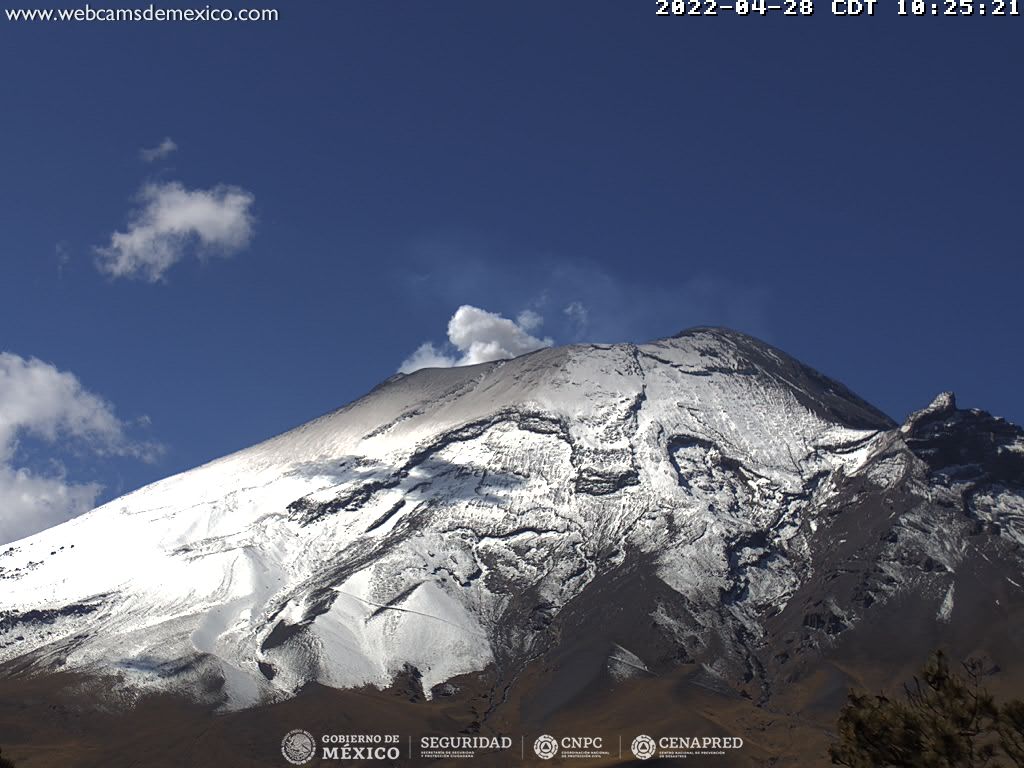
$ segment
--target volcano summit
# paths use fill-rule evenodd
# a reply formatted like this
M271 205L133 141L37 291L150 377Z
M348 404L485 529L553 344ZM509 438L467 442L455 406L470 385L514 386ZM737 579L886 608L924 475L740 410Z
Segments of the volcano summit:
M266 442L143 488L55 528L0 548L0 660L7 675L30 676L61 670L99 677L127 701L152 690L182 692L228 711L288 700L311 682L335 689L402 686L420 700L452 695L470 675L489 675L476 729L514 697L523 718L543 719L599 684L609 686L673 675L718 694L769 708L806 683L808 701L839 696L863 668L910 669L937 643L988 654L1013 676L1020 673L1024 557L1024 435L1018 427L980 411L959 410L947 394L900 426L849 390L764 343L730 330L701 328L648 344L582 345L547 349L506 361L396 375L356 402Z

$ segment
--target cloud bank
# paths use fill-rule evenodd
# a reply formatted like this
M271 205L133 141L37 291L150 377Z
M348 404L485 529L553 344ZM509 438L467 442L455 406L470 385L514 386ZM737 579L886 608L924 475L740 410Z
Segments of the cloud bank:
M132 216L127 230L112 233L109 245L97 248L97 265L100 270L114 277L132 277L154 282L159 281L172 266L183 259L191 249L201 256L211 254L230 255L247 247L253 235L254 217L251 211L255 196L241 188L221 185L209 190L190 190L177 182L145 185L140 194L141 207Z
M98 456L127 455L149 460L160 450L154 445L138 445L128 437L125 423L118 418L111 404L85 389L75 376L40 360L3 352L0 356L0 543L16 540L56 524L92 508L102 487L97 483L69 483L59 462L53 462L48 472L40 473L19 465L20 444L27 437L55 446L72 443Z
M178 148L177 144L169 137L162 140L157 146L150 148L142 148L139 153L141 158L144 162L150 163L162 159L176 151Z
M523 311L515 321L470 305L463 305L458 308L449 321L447 329L448 344L439 348L432 342L425 342L403 362L399 369L402 374L429 367L448 367L469 365L514 357L553 345L551 338L538 338L530 334L542 324L542 318L537 313L530 310Z

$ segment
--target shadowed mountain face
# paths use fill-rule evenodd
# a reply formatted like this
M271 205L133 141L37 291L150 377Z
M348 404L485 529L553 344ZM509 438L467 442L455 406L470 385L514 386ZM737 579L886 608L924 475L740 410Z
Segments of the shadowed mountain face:
M312 695L337 702L371 701L405 722L484 733L541 731L555 724L641 730L682 723L751 741L739 763L822 753L823 733L851 682L876 687L902 679L940 643L958 654L986 654L1003 669L1006 682L1023 680L1024 435L1019 428L978 411L961 411L947 394L900 426L841 386L756 339L720 329L698 329L645 345L591 345L550 349L505 362L394 377L357 402L270 441L125 496L82 517L0 551L0 651L7 696L41 685L56 668L78 680L75 691L104 687L106 705L121 711L142 696L181 694L245 723L304 708Z

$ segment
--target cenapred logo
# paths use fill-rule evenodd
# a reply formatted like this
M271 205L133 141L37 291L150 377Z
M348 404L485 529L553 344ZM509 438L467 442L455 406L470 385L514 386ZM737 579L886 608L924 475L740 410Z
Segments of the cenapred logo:
M657 750L657 744L653 738L645 734L641 734L632 741L631 750L634 756L640 760L647 760L654 756Z
M294 765L302 765L310 761L316 753L316 742L312 734L302 729L296 729L287 733L282 741L281 750L282 754L287 761Z
M685 759L692 756L721 756L732 750L743 749L743 739L739 737L699 736L670 736L655 738L643 733L634 738L630 746L633 755L639 760L647 760L654 757L665 759Z
M546 734L537 738L533 747L534 751L539 758L546 760L551 759L557 755L558 751L558 741L552 736Z

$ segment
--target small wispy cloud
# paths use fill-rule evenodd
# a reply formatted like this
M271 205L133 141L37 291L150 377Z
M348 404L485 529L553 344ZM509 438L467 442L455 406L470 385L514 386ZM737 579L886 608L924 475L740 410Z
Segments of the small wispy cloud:
M563 309L563 313L573 326L574 336L578 338L584 334L589 325L589 312L586 306L580 301L572 301Z
M159 445L136 442L128 436L129 426L118 417L110 403L84 388L75 375L40 360L3 352L0 356L0 544L31 534L91 509L102 489L98 483L77 483L69 481L60 461L52 461L50 471L43 473L21 466L19 446L24 438L32 438L57 448L73 444L96 456L131 456L144 460L153 460L161 451Z
M97 266L101 271L114 277L132 277L154 282L159 281L172 266L184 258L191 249L198 255L230 255L244 249L252 239L255 221L252 209L255 198L250 192L237 187L221 185L211 189L188 189L178 182L145 185L139 195L141 207L133 213L127 230L112 233L109 245L96 248Z
M544 319L531 309L520 313L515 321L470 305L463 305L458 308L449 321L447 329L448 344L438 347L432 342L425 342L403 362L398 371L408 373L422 368L460 366L511 358L553 345L553 340L549 338L538 338L530 334L540 326Z
M454 234L424 238L410 245L410 261L394 271L395 284L405 291L413 305L424 307L444 302L456 307L468 296L477 296L484 307L491 302L528 308L544 317L544 333L560 342L634 342L671 335L685 328L700 325L724 325L768 339L772 337L771 311L776 298L769 286L735 274L716 273L712 261L685 254L677 254L688 269L637 268L617 259L559 254L519 252L502 244ZM531 333L528 320L522 327Z
M543 317L535 311L530 309L522 310L517 316L516 322L522 330L529 332L540 327L543 323Z
M149 148L144 148L139 151L139 155L144 162L151 163L164 158L176 151L179 146L169 137L165 137L157 146Z
M71 258L67 245L63 242L58 242L55 246L55 254L57 266L57 272L58 278L62 278L65 270L70 262Z

